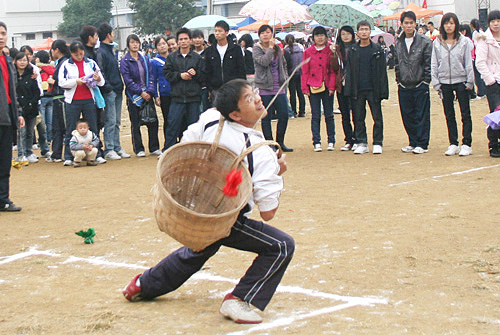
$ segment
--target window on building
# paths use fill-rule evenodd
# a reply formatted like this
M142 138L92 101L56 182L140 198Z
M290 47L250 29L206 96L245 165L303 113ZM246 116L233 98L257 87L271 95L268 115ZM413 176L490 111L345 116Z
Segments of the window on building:
M27 34L26 35L26 40L35 40L36 36L35 38L35 33L29 33Z
M43 37L41 38L45 39L54 37L53 36L53 33L51 32L43 32Z

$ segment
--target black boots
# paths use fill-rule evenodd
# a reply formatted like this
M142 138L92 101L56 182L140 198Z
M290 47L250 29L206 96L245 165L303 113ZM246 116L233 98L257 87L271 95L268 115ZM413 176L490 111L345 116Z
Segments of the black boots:
M277 134L277 139L276 141L280 146L283 152L293 152L293 148L291 148L287 147L284 143L284 133L283 135Z
M500 156L500 152L498 148L490 148L490 156L495 158L499 158Z

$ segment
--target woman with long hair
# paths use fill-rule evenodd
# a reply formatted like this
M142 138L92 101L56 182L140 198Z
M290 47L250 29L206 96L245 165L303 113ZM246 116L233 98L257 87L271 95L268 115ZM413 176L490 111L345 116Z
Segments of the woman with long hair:
M253 49L254 43L253 39L250 34L245 34L240 37L238 42L242 50L244 56L246 76L248 81L253 82L255 76L255 72L253 60Z
M471 143L472 145L472 123L470 107L470 96L469 91L472 90L474 83L474 77L471 52L472 46L469 40L460 33L460 24L457 16L453 13L446 13L441 20L440 35L434 40L433 45L431 67L432 83L435 90L439 92L442 101L447 124L449 141L449 146L444 155L451 156L458 154L460 156L467 156L472 154ZM455 114L454 104L455 94L458 100L460 108L462 123L462 146L459 147L457 124Z
M261 121L262 130L264 135L267 140L273 140L271 121L272 114L275 112L278 120L277 124L276 141L281 147L284 152L290 152L294 150L288 147L284 144L284 140L288 122L288 105L285 90L279 90L282 85L287 79L288 75L286 67L286 62L282 51L278 46L273 37L273 31L271 26L267 25L262 25L258 31L260 42L256 43L253 49L253 56L255 72L255 85L260 91L260 95L264 104L268 110L268 114ZM277 98L271 106L269 104L276 94Z
M344 65L348 57L348 50L351 44L355 42L355 34L353 28L347 25L340 28L338 35L341 37L337 39L337 46L331 44L332 56L335 51L336 56L331 59L332 63L338 62L340 68L336 78L336 85L340 85L340 91L337 91L337 99L340 111L341 111L342 125L345 137L344 136L345 145L339 150L346 151L354 150L356 141L355 138L354 126L354 117L353 115L351 98L344 95L344 81L346 69Z
M308 63L304 64L302 71L301 85L303 93L309 97L312 115L311 124L313 146L314 152L322 152L320 131L321 117L321 104L323 105L325 121L327 130L328 147L327 151L333 151L335 143L335 128L333 112L333 95L336 89L336 74L331 65L336 62L331 63L332 51L328 44L326 28L319 26L314 29L312 33L314 44L305 50L303 57L304 60L310 59Z
M98 65L94 60L85 57L85 48L82 42L78 41L74 41L70 45L69 49L71 54L70 58L64 61L58 73L58 84L64 90L66 122L65 141L65 149L64 153L65 161L64 165L69 166L73 165L73 156L69 147L69 142L72 136L72 131L75 130L76 124L82 114L84 119L88 121L90 130L97 135L99 131L97 124L97 111L95 101L94 90L90 89L86 84L87 78L91 77L97 84L97 86L103 86L105 82Z
M294 116L305 117L305 100L304 95L301 88L301 79L302 69L300 68L293 76L289 83L290 102L292 110ZM295 43L295 39L292 34L288 34L285 38L285 50L288 50L290 52L291 64L291 71L294 71L301 62L303 57L304 49L301 44ZM297 114L297 96L299 103L299 109Z
M145 104L154 97L154 79L151 65L149 59L140 53L140 40L138 36L134 34L130 34L127 38L127 45L128 51L122 59L120 63L120 70L126 87L127 103L131 125L133 150L137 157L146 157L140 129L141 125L141 119L139 106L134 103L134 96L141 97ZM158 121L147 123L149 143L149 151L151 155L161 156L161 150L159 149L158 128Z
M500 106L500 10L492 10L488 16L488 28L483 37L479 38L476 48L476 65L478 70L486 85L486 94L490 112L494 112L497 107ZM490 157L500 158L500 130L495 130L488 126L487 133L489 144Z

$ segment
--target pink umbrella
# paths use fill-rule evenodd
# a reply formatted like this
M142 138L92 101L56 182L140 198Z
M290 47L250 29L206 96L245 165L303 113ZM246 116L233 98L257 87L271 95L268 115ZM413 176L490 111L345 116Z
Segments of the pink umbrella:
M394 43L395 37L391 34L384 32L381 33L379 33L371 37L371 40L375 43L379 42L378 41L379 36L383 36L384 37L384 41L388 47Z
M240 15L249 16L259 20L284 21L292 23L299 23L305 21L312 20L313 18L303 6L292 0L252 0L241 9L239 13Z

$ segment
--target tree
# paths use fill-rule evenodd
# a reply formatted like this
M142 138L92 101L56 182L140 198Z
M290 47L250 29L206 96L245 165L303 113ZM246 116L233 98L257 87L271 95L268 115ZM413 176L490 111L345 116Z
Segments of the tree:
M141 35L160 34L164 34L168 30L173 31L181 27L189 20L194 17L202 14L202 10L195 8L193 0L128 0L130 8L135 11L134 20L135 31Z
M66 5L61 10L63 14L63 22L58 27L59 32L67 36L78 36L81 29L84 25L92 25L97 27L102 23L109 23L112 17L111 10L113 0L66 0Z

